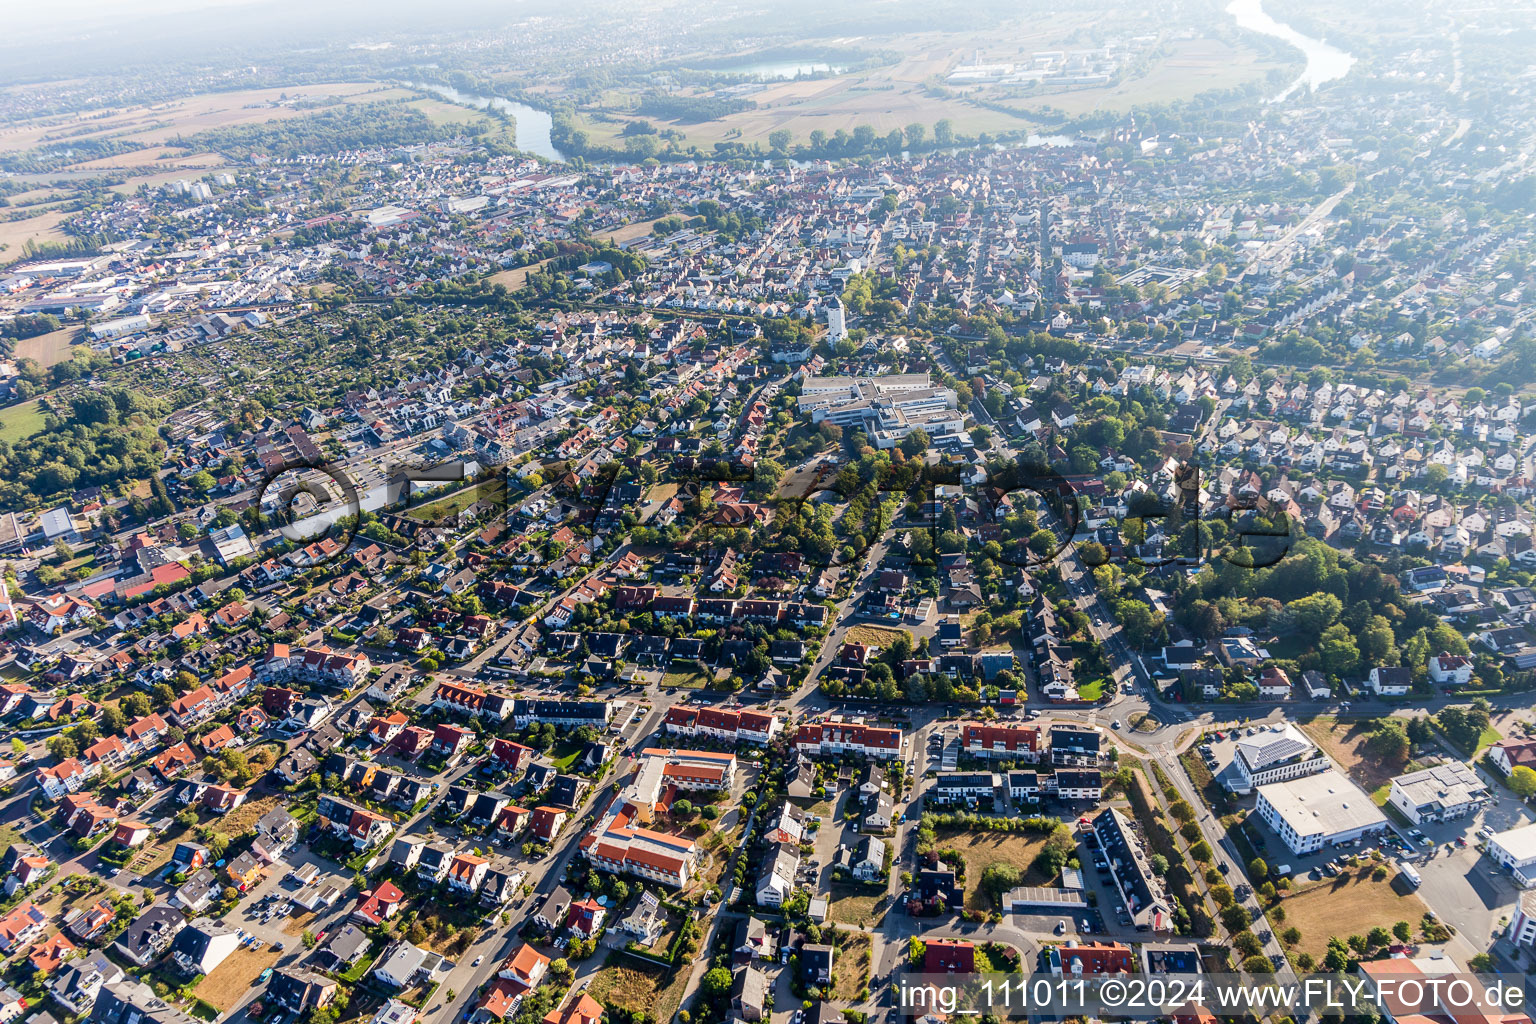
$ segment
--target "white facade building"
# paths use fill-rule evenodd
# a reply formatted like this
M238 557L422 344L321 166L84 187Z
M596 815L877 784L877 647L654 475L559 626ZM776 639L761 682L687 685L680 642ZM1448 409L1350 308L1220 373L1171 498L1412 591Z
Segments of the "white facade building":
M1399 810L1414 824L1451 820L1471 815L1486 802L1490 790L1465 763L1451 762L1399 776L1392 780L1388 802Z
M1232 765L1235 776L1227 783L1234 792L1247 793L1262 786L1315 774L1330 767L1328 760L1305 736L1289 722L1278 733L1266 730L1251 737L1245 737L1237 743Z
M1536 824L1530 824L1503 832L1497 833L1487 840L1487 855L1496 863L1510 870L1515 883L1525 889L1536 885Z
M1258 789L1256 810L1261 819L1272 828L1293 853L1303 855L1387 830L1387 819L1366 794L1335 769L1318 774L1263 786Z

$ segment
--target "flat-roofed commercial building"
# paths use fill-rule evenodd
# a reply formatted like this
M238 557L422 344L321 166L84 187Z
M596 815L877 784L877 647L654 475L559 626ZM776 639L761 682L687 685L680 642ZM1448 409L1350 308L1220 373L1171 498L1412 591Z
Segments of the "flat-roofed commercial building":
M1384 831L1387 827L1387 819L1366 794L1335 769L1318 774L1259 787L1256 809L1261 819L1273 829L1295 854L1306 854Z
M802 386L797 408L814 423L828 421L842 427L861 427L873 438L878 448L892 448L913 431L920 429L934 439L961 435L964 430L964 411L959 409L958 396L953 389L933 385L928 373L883 375L874 377L809 377Z
M1497 833L1487 840L1487 855L1497 863L1509 869L1517 884L1525 888L1536 886L1536 824L1531 824Z
M1414 824L1452 820L1473 814L1487 801L1489 787L1480 780L1472 768L1462 762L1451 762L1398 776L1392 780L1388 802L1399 810Z

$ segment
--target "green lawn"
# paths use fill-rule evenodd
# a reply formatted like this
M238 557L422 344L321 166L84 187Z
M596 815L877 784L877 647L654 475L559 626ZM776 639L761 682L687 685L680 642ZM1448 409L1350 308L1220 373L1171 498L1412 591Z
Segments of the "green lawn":
M0 440L12 442L28 438L42 430L44 423L44 415L40 408L38 399L29 401L0 410Z
M454 516L479 501L484 500L503 505L505 501L504 485L498 480L478 482L461 490L421 505L410 508L406 513L407 517L426 522L436 522Z
M1490 726L1484 729L1479 738L1477 749L1473 754L1474 758L1479 755L1487 748L1496 743L1500 742L1503 738L1499 732Z
M1096 701L1102 698L1104 694L1106 680L1099 678L1081 684L1078 688L1079 698L1084 701Z
M710 685L712 679L709 675L690 670L688 671L668 671L663 675L660 685L664 688L670 687L685 688L704 688Z
M567 771L575 761L584 746L582 742L566 741L558 744L552 749L551 754L554 758L551 763L560 771Z

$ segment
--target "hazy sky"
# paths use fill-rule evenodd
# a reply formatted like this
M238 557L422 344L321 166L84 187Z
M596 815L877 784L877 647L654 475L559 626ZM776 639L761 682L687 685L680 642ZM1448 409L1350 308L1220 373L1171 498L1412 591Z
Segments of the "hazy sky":
M65 35L73 31L98 29L129 21L169 14L195 13L223 7L246 6L260 3L264 0L55 0L49 3L25 3L13 0L5 17L8 26L42 34Z

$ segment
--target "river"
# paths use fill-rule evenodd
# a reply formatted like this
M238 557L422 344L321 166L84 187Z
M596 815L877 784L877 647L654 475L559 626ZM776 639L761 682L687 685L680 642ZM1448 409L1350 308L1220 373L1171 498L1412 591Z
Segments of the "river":
M430 83L407 83L408 87L422 89L436 94L452 102L480 109L492 109L509 115L515 119L515 143L518 149L556 162L564 162L567 158L554 145L551 139L552 119L550 113L525 104L498 97L489 97L463 92L449 86Z
M1240 28L1277 38L1301 50L1305 58L1305 67L1300 76L1272 99L1272 102L1283 102L1304 86L1309 92L1325 83L1343 78L1347 75L1357 60L1354 56L1322 40L1311 38L1276 20L1263 10L1262 0L1231 0L1226 9Z

